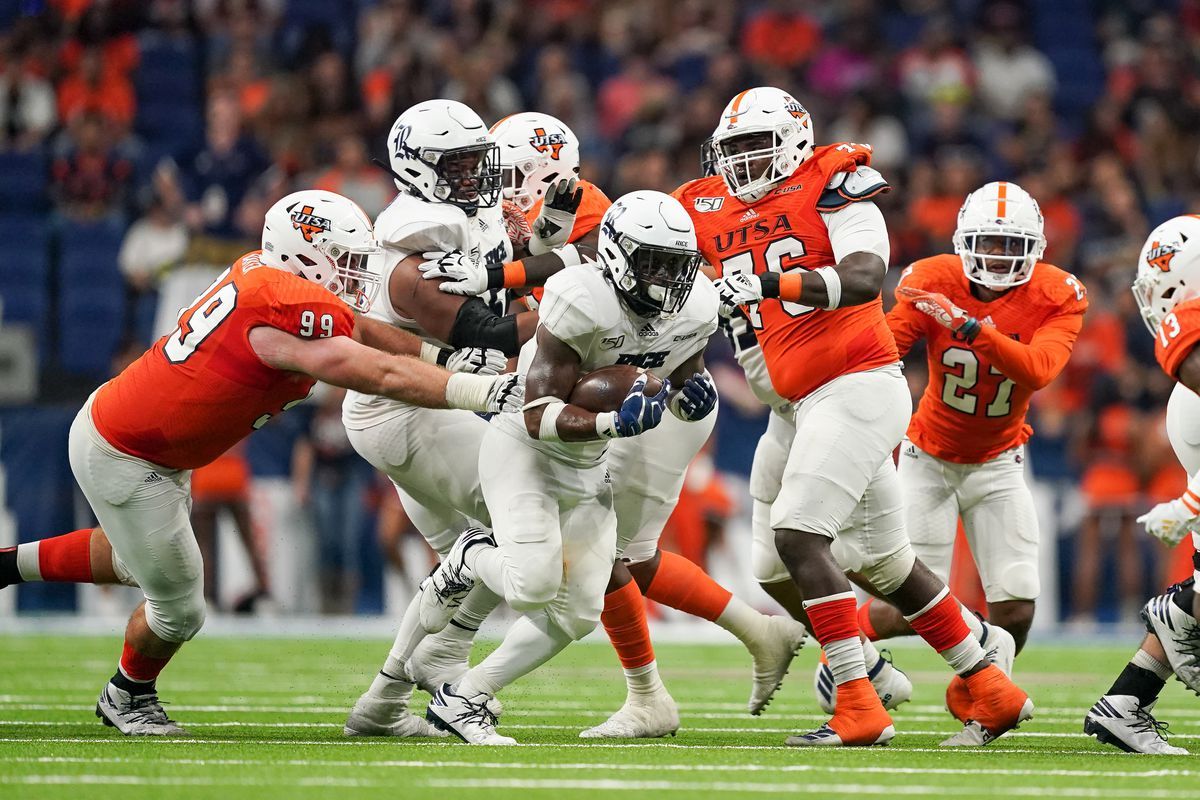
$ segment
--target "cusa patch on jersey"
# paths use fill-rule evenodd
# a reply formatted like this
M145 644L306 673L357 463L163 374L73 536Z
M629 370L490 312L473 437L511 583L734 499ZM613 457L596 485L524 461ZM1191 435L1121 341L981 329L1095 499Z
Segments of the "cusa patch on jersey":
M698 213L706 213L718 211L723 207L724 197L698 197L694 199L694 207Z

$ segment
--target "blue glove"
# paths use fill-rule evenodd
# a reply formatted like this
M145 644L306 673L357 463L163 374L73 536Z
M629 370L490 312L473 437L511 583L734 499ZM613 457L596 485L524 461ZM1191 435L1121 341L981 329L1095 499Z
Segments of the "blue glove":
M717 390L710 376L703 373L696 373L684 382L680 391L673 400L673 413L682 420L692 422L703 419L715 409L718 398Z
M603 438L622 438L638 435L657 426L667 405L670 382L664 379L659 393L653 396L647 396L643 392L648 377L643 373L633 383L619 410L598 415L596 420L597 432Z

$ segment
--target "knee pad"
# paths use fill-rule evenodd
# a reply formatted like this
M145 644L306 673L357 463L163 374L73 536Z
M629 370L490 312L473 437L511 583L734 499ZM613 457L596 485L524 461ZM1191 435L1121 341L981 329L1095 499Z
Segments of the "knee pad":
M526 613L545 607L556 597L562 584L563 574L561 552L557 552L553 558L542 555L527 557L518 556L519 562L518 572L510 582L510 596L506 598L509 604L515 611Z
M906 543L889 555L869 565L864 565L862 572L875 588L884 594L890 594L900 587L912 571L916 558L911 546Z
M753 576L758 583L775 583L790 579L790 574L782 560L775 545L775 535L769 524L770 504L756 500L753 508L751 554Z
M985 587L985 597L990 602L995 602L1007 600L1034 600L1040 595L1040 580L1037 564L1033 562L1020 562L1008 565L999 576L999 592L995 592L992 587Z
M658 550L658 537L641 540L634 539L618 556L631 565L639 564L653 559Z
M175 599L167 601L153 600L147 597L145 611L148 626L158 637L168 642L182 643L191 640L202 628L206 614L206 606L201 586L197 585L194 591Z
M600 620L600 611L598 607L594 616L586 612L580 613L577 609L575 613L554 613L550 615L551 620L575 642L585 637L595 629Z

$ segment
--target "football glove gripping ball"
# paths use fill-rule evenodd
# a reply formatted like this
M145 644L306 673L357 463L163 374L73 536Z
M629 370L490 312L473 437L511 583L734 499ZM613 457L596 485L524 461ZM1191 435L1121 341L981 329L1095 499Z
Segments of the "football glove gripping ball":
M597 420L597 431L604 438L624 438L638 435L655 427L661 422L663 412L667 405L670 382L664 379L659 393L652 396L645 395L643 391L648 378L643 374L634 381L619 410L598 415Z

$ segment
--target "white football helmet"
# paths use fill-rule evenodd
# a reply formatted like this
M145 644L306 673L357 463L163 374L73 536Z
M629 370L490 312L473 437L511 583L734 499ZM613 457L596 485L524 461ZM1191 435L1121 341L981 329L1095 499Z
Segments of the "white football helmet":
M1141 251L1132 290L1142 317L1150 331L1155 334L1163 319L1180 303L1200 296L1200 217L1188 215L1173 218L1161 224L1150 233Z
M496 143L481 118L467 106L457 101L440 99L419 103L404 111L394 122L388 137L391 170L399 190L415 194L428 201L455 204L471 216L479 208L493 207L499 201L501 181Z
M369 310L380 285L380 277L367 267L367 257L383 252L374 235L371 220L356 203L340 195L322 190L305 190L288 195L273 205L265 214L260 261L267 265L289 271L326 288L360 313Z
M710 141L715 160L715 171L722 176L731 195L748 204L760 201L777 185L792 175L799 166L813 154L814 144L811 116L802 105L789 94L775 87L758 87L743 91L733 98L726 107Z
M1043 219L1038 203L1024 190L1013 182L992 182L970 193L960 210L953 240L955 251L961 258L965 274L969 280L993 290L1008 289L1028 282L1046 247Z
M640 190L622 196L612 204L601 220L598 247L601 266L631 309L640 316L672 316L682 309L692 289L701 259L697 246L697 238L692 220L679 201L669 195L654 190Z
M490 130L499 149L499 164L503 177L503 198L512 201L524 212L528 212L541 199L550 185L562 179L578 175L580 168L580 146L578 138L565 124L553 116L537 112L525 112L508 116L496 123Z

